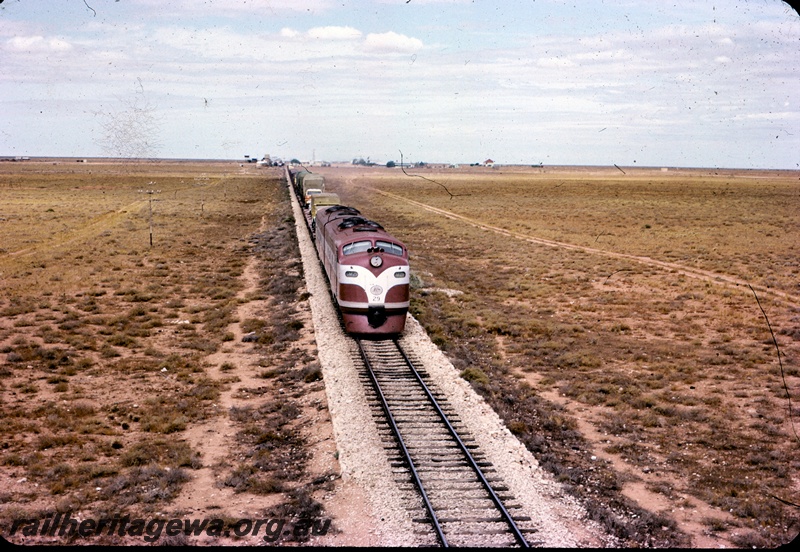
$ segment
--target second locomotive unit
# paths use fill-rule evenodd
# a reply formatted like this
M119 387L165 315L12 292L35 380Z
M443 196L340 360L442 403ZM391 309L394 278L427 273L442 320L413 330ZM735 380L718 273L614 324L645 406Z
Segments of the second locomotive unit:
M349 333L381 335L398 334L403 331L409 304L410 272L408 252L404 244L385 231L381 225L363 217L359 211L351 207L337 205L318 208L314 221L316 247L328 278L335 301L342 315L345 331Z

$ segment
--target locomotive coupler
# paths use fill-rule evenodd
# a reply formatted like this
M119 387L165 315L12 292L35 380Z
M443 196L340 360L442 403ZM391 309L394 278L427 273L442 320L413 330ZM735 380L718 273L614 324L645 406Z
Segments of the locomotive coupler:
M371 328L377 328L381 326L386 322L387 318L384 306L368 306L367 320Z

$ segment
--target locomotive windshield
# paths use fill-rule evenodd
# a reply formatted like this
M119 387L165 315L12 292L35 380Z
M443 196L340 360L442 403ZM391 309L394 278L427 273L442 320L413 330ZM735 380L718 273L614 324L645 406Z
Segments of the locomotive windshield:
M343 246L342 251L344 255L351 255L357 253L364 252L372 247L372 243L369 241L357 241Z
M343 246L342 251L343 255L349 255L369 251L373 246L371 241L364 240L350 243ZM403 248L396 244L387 241L377 240L375 243L375 247L393 255L402 256L403 252Z
M389 242L378 240L376 243L376 247L383 249L385 252L393 255L402 256L403 250L399 245Z

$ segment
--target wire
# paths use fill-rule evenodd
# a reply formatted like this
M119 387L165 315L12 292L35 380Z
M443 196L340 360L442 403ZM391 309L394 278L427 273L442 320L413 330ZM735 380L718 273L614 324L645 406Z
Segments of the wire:
M778 354L778 358L783 385L786 392L787 398L789 405L789 417L791 426L796 439L800 440L796 431L793 419L791 396L786 382L784 370L781 359L781 353L774 333L766 313L761 305L760 301L752 285L748 284L767 323L768 328L772 337L773 344L774 344Z
M470 195L472 194L454 194L450 192L448 188L439 182L426 177L420 175L412 174L407 173L404 166L403 157L402 151L398 150L400 151L401 162L400 164L402 172L407 176L412 177L417 177L435 184L441 186L450 196L451 201L453 197Z

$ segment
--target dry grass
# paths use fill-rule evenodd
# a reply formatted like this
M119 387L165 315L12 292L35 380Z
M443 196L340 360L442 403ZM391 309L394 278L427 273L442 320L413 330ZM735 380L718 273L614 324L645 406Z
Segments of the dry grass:
M409 245L415 277L412 310L466 378L481 392L548 469L588 505L593 516L631 545L676 546L698 541L702 534L686 535L681 529L699 503L712 510L706 532L737 546L773 546L790 541L797 533L797 509L775 498L800 504L797 486L798 458L800 314L800 228L797 174L630 170L625 176L613 168L581 171L529 169L463 171L415 171L446 186L453 198L438 184L390 170L328 170L332 191L371 214ZM650 508L648 496L625 497L626 482L642 481L674 506L668 511ZM783 354L783 377L767 324L746 282L756 287ZM794 410L794 428L788 415L789 400Z
M136 510L144 514L164 511L203 461L182 436L187 428L225 414L214 404L231 380L210 378L207 357L233 338L227 328L235 320L244 269L251 255L272 251L277 259L293 248L288 195L277 171L241 168L236 164L165 163L151 164L85 164L5 163L0 165L0 226L4 240L0 247L0 371L2 475L10 483L0 494L2 527L13 518L70 510L90 515ZM265 324L275 341L263 355L262 363L268 367L273 350L291 355L291 340L304 325L292 314L300 275L296 259L278 273L270 258L260 271L268 285L254 298L273 299L277 306ZM283 427L288 443L277 440L268 447L261 447L270 437L257 437L252 454L260 454L259 470L284 455L293 472L274 475L278 485L270 486L265 478L248 478L251 492L275 492L286 488L291 502L304 492L294 479L303 469L303 456L291 455L299 443L292 427ZM148 196L142 190L160 190L153 196L153 244L151 248ZM269 238L283 244L281 250L258 245ZM291 414L291 397L285 397L279 412ZM258 232L264 216L272 230L262 237ZM259 420L255 414L242 428L243 433ZM252 410L270 420L267 406ZM303 381L305 364L299 365L296 380Z
M241 385L235 395L249 404L231 408L229 415L237 427L235 456L239 460L222 483L239 493L268 494L283 492L288 498L282 507L292 510L291 516L314 517L321 513L322 505L310 497L312 490L333 488L329 475L305 482L304 475L309 453L300 428L309 423L299 399L322 388L320 369L299 331L304 327L299 307L304 283L291 210L287 201L282 204L277 223L270 229L255 235L250 240L254 252L261 258L263 280L259 282L257 294L268 300L269 317L243 319L239 325L243 333L256 333L255 350L259 355L259 377L263 384L252 388Z

